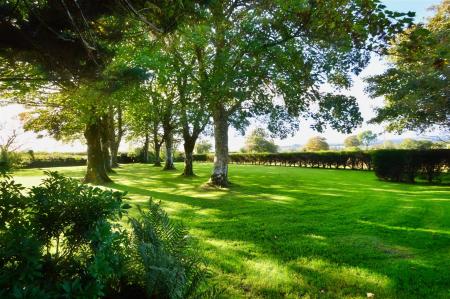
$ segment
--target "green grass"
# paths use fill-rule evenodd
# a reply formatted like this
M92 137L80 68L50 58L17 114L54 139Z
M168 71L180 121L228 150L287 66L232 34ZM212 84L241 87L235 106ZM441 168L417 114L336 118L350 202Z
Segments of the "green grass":
M366 298L368 293L374 293L376 298L450 298L450 188L446 186L412 185L381 182L370 172L258 166L230 166L231 180L235 183L231 190L205 190L200 187L208 179L211 164L195 165L198 177L188 179L179 176L180 172L164 172L160 169L145 165L125 165L112 176L115 182L110 187L129 192L130 202L144 206L149 196L162 201L163 207L172 217L183 221L197 241L214 275L212 280L226 287L224 298ZM17 179L27 185L37 184L42 176L42 170L24 170L16 173ZM76 177L82 177L83 167L58 168L64 174Z

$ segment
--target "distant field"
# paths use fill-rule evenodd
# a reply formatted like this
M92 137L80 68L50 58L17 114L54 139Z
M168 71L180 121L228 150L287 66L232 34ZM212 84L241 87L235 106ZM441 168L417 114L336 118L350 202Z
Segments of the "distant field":
M450 298L450 186L441 186L396 184L378 181L372 172L259 166L230 165L230 177L234 185L230 190L204 190L201 186L208 178L212 164L195 164L198 177L188 179L179 176L182 165L177 165L180 171L169 172L147 165L123 165L112 178L116 182L108 187L129 192L130 203L144 206L149 196L162 201L164 209L175 219L179 219L188 226L208 262L214 275L212 281L226 288L223 298L367 298L367 293L374 293L376 298ZM37 184L43 175L40 169L19 170L15 175L16 179L28 186ZM82 177L84 167L52 168L72 177Z

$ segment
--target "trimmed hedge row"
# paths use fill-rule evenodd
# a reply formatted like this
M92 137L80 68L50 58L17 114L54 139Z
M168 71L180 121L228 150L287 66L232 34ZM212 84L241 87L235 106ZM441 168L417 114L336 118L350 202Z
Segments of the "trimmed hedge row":
M439 182L443 171L449 172L450 164L450 150L446 149L437 149L433 150L383 150L373 151L372 156L375 173L380 179L391 181L413 183L418 176L422 177L430 182L436 181Z
M277 153L233 153L229 155L230 162L238 164L269 165L308 167L345 169L372 170L372 161L370 152L364 151L345 151L335 152L330 151L328 152L299 152ZM199 162L212 161L214 159L213 155L194 155L194 160Z
M63 154L59 154L54 157L50 156L44 157L43 158L39 157L32 160L27 160L23 159L23 160L19 162L21 168L42 168L57 167L80 166L84 166L87 164L87 160L85 156L70 156L65 158ZM137 163L139 162L137 158L128 154L122 153L117 157L118 163L123 164Z
M52 159L44 159L34 160L22 162L21 168L43 168L54 167L75 166L81 166L86 165L87 161L85 158L56 158Z
M302 152L276 153L233 153L229 154L230 163L241 164L287 166L343 169L364 170L374 170L378 178L389 181L404 182L413 182L419 176L431 182L440 181L442 172L448 172L450 165L450 149L418 150L396 150L352 151ZM58 156L20 162L22 168L39 168L86 165L86 158L82 156L75 156L65 157ZM118 162L122 164L139 163L139 157L123 153L118 156ZM199 154L194 156L194 162L213 162L215 156L211 154ZM183 160L183 156L179 155L174 159L178 162Z
M389 181L404 182L414 182L418 176L430 182L436 181L440 182L442 172L448 172L450 168L450 149L416 150L396 150L353 151L349 152L344 151L338 152L303 152L281 153L233 153L229 155L230 163L260 165L270 165L327 168L365 170L374 170L378 178ZM211 154L202 154L200 155L194 155L194 161L201 162L212 162L215 157Z

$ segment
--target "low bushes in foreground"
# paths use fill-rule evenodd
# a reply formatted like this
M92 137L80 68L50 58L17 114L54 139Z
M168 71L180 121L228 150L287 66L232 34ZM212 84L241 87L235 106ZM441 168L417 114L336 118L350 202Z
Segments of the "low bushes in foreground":
M205 275L205 270L200 260L196 258L185 228L170 221L167 215L158 204L150 201L148 211L141 211L139 218L128 217L132 230L126 230L119 222L130 206L123 203L124 193L109 191L82 184L75 180L63 177L55 172L47 172L48 176L41 185L27 190L7 176L0 181L0 298L187 298L198 294L200 283Z

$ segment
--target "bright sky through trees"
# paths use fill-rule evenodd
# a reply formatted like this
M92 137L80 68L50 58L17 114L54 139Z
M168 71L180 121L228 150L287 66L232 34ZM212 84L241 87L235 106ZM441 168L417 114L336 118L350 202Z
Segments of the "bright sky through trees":
M362 115L366 121L374 116L373 107L377 106L382 104L382 99L372 100L364 92L364 87L363 78L372 75L381 73L385 66L385 61L378 58L374 57L371 63L354 81L353 87L345 93L357 97ZM19 138L19 143L22 145L21 150L31 149L38 151L84 151L86 147L82 144L77 142L73 144L64 144L53 139L45 137L41 139L37 139L37 135L33 133L24 133ZM441 2L438 0L385 0L385 4L389 10L405 12L409 10L416 12L416 21L422 21L433 13L429 8ZM0 134L3 138L13 130L20 127L20 123L17 118L17 114L24 110L19 104L7 107L0 107L0 128L2 127ZM278 145L305 144L310 137L317 135L317 132L311 129L308 122L303 121L300 130L292 137L282 140L275 140ZM232 129L230 129L229 142L230 151L237 151L245 144L245 138ZM322 134L330 144L342 143L346 136L329 129ZM365 124L354 133L366 130L371 130L378 133L383 131L381 126ZM394 134L381 134L380 139L381 141L400 137ZM246 130L249 132L259 125L255 120L252 125ZM415 133L404 133L401 137L414 137ZM122 147L123 150L128 150L129 145L125 144Z

